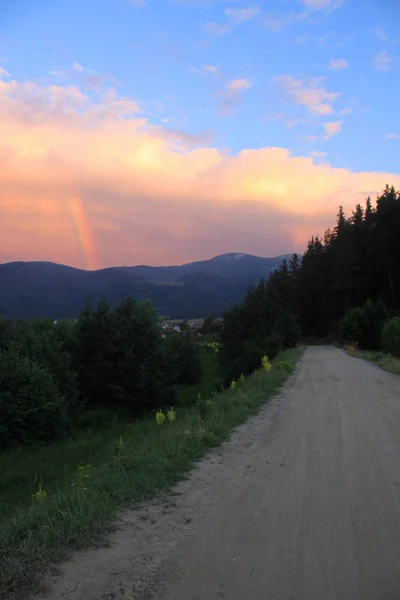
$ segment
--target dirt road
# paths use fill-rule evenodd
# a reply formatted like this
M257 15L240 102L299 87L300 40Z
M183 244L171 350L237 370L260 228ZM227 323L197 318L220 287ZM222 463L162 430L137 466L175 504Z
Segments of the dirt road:
M111 548L83 553L62 568L62 577L56 580L48 598L83 600L222 600L400 600L400 378L331 348L315 347L307 350L288 386L256 417L235 432L231 440L199 465L190 478L179 486L172 507L171 500L125 515L126 526L116 535Z

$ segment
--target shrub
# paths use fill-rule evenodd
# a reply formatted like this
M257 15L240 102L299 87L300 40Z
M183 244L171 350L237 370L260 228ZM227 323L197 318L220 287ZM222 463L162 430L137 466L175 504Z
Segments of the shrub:
M381 344L381 335L382 327L387 318L388 314L386 306L380 302L373 304L371 300L369 300L361 307L357 307L347 311L340 324L340 332L342 340L346 340L357 341L362 349L379 349Z
M202 369L200 351L199 345L193 342L188 334L184 333L182 334L173 332L168 334L163 342L166 349L167 357L169 364L169 380L175 384L187 384L194 385L200 382L202 375Z
M78 374L78 386L87 408L125 408L136 414L163 404L171 400L173 389L169 368L169 357L162 339L159 321L155 310L149 302L138 302L126 297L114 311L106 302L100 302L94 311L89 306L81 315L78 321L74 358Z
M400 317L394 317L386 322L383 327L382 332L382 343L384 350L392 354L397 357L400 357Z
M23 355L15 348L0 350L0 445L2 449L39 441L49 441L64 432L68 424L66 413L66 403L49 371L44 367L34 362L28 357Z

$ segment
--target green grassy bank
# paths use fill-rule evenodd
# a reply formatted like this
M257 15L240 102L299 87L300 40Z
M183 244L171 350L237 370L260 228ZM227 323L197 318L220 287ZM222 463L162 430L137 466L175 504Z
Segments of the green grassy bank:
M348 354L354 357L363 359L373 363L385 370L396 374L400 374L400 359L391 355L380 352L367 351L355 350L348 350Z
M47 446L13 451L0 455L0 598L20 597L39 582L49 565L66 557L71 551L102 542L109 531L118 510L150 498L174 484L210 449L225 440L233 429L279 391L301 354L301 348L283 352L274 362L271 371L262 370L238 383L235 388L212 394L194 405L176 407L176 420L157 425L155 416L129 423L116 422L100 431L80 431L72 438Z

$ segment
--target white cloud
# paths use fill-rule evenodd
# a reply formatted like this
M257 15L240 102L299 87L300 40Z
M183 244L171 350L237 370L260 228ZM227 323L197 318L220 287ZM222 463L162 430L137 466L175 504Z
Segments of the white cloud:
M230 27L227 25L223 25L213 21L211 22L207 22L203 24L204 28L208 34L216 36L219 36L224 35L230 32Z
M10 73L0 66L0 78L11 77Z
M241 103L241 98L242 94L252 86L251 82L245 78L237 78L232 80L226 84L224 92L222 94L223 100L220 102L219 109L220 114L225 115L229 115L232 113L232 109Z
M250 88L251 84L247 79L243 78L238 78L233 80L226 84L226 88L229 94L236 94L244 91Z
M342 129L342 121L336 121L332 122L324 123L324 133L325 131L323 138L324 140L328 140L334 135L338 134Z
M278 14L270 12L266 17L264 22L266 27L271 31L278 32L292 25L297 22L303 21L309 19L309 15L304 12L296 13Z
M395 139L400 140L400 135L396 133L390 133L385 136L389 139Z
M214 65L203 65L202 68L202 70L208 73L215 75L219 74L219 72L220 72L218 67Z
M312 157L317 158L321 158L325 156L326 156L326 154L325 152L315 151L311 151L310 154Z
M317 38L317 42L322 45L328 44L337 47L341 47L348 43L351 39L349 35L343 35L331 30L325 34Z
M327 10L331 11L339 7L343 2L343 0L298 0L306 9L310 11Z
M83 66L76 62L74 62L71 68L72 71L80 72L84 72L85 70L85 68Z
M349 64L346 59L336 59L332 58L330 59L329 68L332 70L338 71L344 69L349 68Z
M235 23L239 24L250 20L256 16L259 12L259 8L256 6L248 6L250 7L239 9L234 9L228 8L224 10L225 14L229 19Z
M384 30L380 28L376 28L373 32L373 35L382 41L387 42L389 41L390 37Z
M191 70L199 75L205 75L207 74L216 75L220 74L220 70L217 66L213 65L203 65L199 68L191 66L190 68Z
M348 107L349 108L345 108L338 112L340 113L337 114L342 115L346 115L351 113L352 109Z
M307 135L300 138L303 141L307 143L314 143L318 140L318 136L310 134L311 135Z
M296 104L305 106L309 112L315 115L325 115L333 113L332 105L341 94L334 92L329 92L321 85L325 81L325 77L314 78L307 80L296 79L290 75L284 75L273 78L283 86L286 91Z
M120 82L111 75L106 73L101 73L93 71L84 67L79 62L74 62L71 67L64 69L58 69L50 71L50 74L62 80L77 80L87 88L91 90L99 90L109 84L118 85Z
M374 67L378 70L389 70L390 67L391 59L388 55L386 51L387 50L382 50L378 55L374 57L373 62Z

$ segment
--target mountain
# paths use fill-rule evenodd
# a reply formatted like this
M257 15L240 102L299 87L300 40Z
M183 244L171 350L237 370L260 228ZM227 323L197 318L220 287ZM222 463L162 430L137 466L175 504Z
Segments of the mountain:
M0 264L0 316L19 318L76 318L89 298L94 302L104 299L114 305L124 297L131 296L136 299L149 298L157 308L160 314L167 318L194 318L213 314L218 315L242 298L249 286L256 283L262 278L267 279L271 271L278 267L286 255L270 258L265 258L239 253L231 253L215 257L209 260L194 262L178 266L156 267L151 266L115 267L92 271L87 271L49 262L16 262Z

